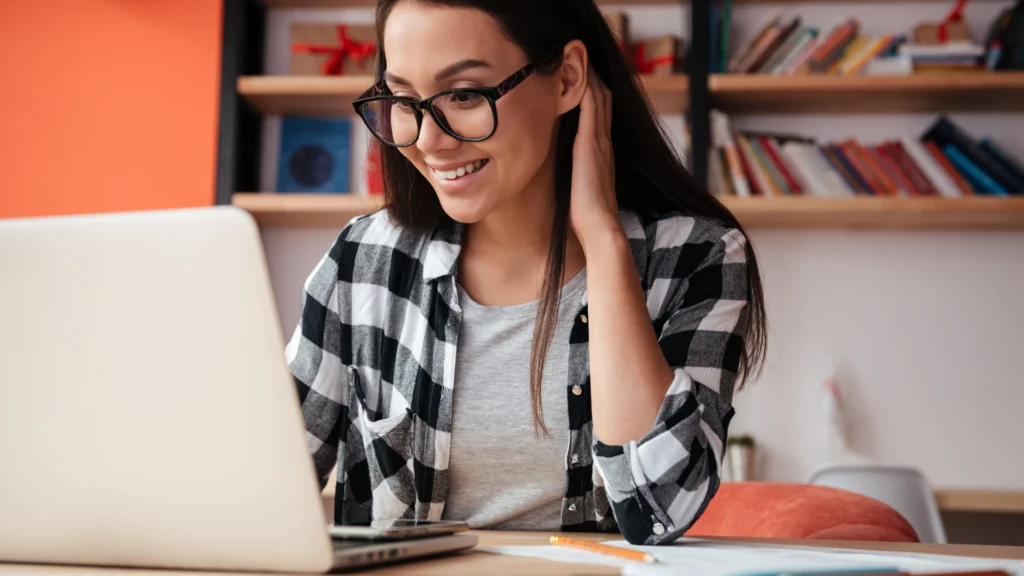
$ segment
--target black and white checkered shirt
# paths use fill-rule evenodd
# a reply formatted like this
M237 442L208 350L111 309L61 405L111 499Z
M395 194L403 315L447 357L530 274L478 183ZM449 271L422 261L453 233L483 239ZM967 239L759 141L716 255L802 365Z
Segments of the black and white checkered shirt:
M455 279L463 229L458 223L441 226L428 236L394 228L383 211L353 219L343 230L305 283L300 323L287 347L286 358L296 382L307 429L307 440L322 487L337 466L335 523L364 524L376 519L441 519L447 492L456 352L461 316ZM674 214L644 215L622 212L621 219L630 242L652 322L674 377L652 429L639 441L620 446L605 445L593 436L586 296L584 292L570 337L567 394L570 432L565 461L567 480L560 521L565 531L620 531L630 543L660 544L674 541L698 518L717 489L728 425L733 413L731 400L744 343L742 335L749 320L745 240L740 232L703 219Z

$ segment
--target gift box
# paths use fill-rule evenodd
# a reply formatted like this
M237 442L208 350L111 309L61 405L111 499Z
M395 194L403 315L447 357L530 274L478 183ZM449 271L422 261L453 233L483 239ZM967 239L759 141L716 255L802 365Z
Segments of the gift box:
M629 24L628 15L622 11L609 11L604 13L605 19L619 43L620 48L626 53L629 54L631 42L629 34Z
M928 45L935 45L953 42L963 42L971 40L970 32L966 23L962 20L956 20L939 24L931 23L922 23L915 27L913 35L915 44Z
M290 73L294 75L371 75L374 71L376 57L376 31L372 25L327 24L323 23L293 23L290 30L291 54Z
M680 71L681 63L682 41L678 36L666 35L637 42L633 46L633 60L636 71L640 74L671 75Z

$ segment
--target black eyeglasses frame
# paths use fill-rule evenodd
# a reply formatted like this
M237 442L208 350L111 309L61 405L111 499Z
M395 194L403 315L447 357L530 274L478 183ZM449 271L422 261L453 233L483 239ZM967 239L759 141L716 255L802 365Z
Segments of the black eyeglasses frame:
M498 117L496 107L496 101L520 84L536 71L537 65L531 62L512 74L495 86L477 88L473 87L449 89L437 93L423 100L392 95L383 79L368 89L352 102L356 113L375 137L383 143L398 148L411 146L418 140L421 130L424 110L429 113L437 125L447 134L461 141L470 142L479 142L489 139L498 129ZM433 102L440 97L461 93L479 94L489 103L493 119L493 127L488 135L478 138L466 138L455 133L441 115L434 111ZM378 100L388 100L401 102L411 107L415 114L417 123L417 137L405 144L398 144L389 142L376 133L369 119L365 117L363 112L366 105Z

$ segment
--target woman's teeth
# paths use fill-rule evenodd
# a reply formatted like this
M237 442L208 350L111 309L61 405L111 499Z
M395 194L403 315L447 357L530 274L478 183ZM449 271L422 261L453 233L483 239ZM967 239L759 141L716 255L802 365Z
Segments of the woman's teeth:
M443 171L433 170L434 174L440 179L445 180L454 180L481 169L488 161L485 159L472 162L453 170Z

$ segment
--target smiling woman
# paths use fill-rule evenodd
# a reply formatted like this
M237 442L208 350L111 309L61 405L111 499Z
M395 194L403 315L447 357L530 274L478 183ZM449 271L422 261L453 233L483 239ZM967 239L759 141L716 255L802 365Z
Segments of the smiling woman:
M394 518L466 520L474 527L620 531L631 543L671 543L695 522L716 492L735 390L757 373L764 350L764 307L756 258L738 222L713 196L697 186L674 153L594 0L379 0L377 83L353 104L382 146L386 207L349 223L306 282L302 317L286 352L302 403L311 453L323 483L336 467L335 521L343 525Z

